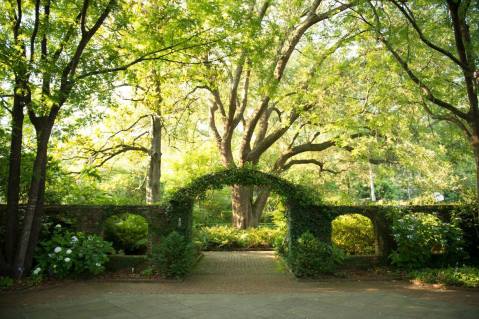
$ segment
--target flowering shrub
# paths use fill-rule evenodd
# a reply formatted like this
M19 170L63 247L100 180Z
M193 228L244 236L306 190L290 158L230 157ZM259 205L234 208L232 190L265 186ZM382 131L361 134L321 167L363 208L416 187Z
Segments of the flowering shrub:
M453 224L445 223L441 221L433 215L416 213L418 214L409 214L395 220L392 225L393 235L397 244L397 248L390 256L393 264L405 268L415 269L425 267L434 263L446 264L455 262L463 256L463 251L462 247L463 243L462 232L460 228Z
M38 276L45 274L62 278L74 275L97 275L105 270L104 264L108 261L108 254L114 252L110 243L95 235L90 235L80 232L75 233L68 231L62 231L61 227L55 227L53 236L47 240L40 242L35 258L38 265L33 271L33 276Z

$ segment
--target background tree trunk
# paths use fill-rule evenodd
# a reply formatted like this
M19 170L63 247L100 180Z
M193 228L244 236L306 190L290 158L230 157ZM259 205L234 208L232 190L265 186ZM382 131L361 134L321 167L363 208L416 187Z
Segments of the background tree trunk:
M147 178L146 195L146 203L151 204L158 203L161 199L161 143L162 127L161 118L157 115L152 115L152 135L150 151L150 160L148 174Z
M476 205L477 207L475 213L475 217L476 221L479 221L479 133L479 129L476 129L476 133L471 137L474 156L476 167ZM478 231L477 228L476 231Z
M245 229L249 227L253 227L251 223L253 219L253 205L252 201L253 191L253 186L232 185L232 218L233 226L239 229Z
M270 188L265 186L259 186L261 187L257 187L257 195L253 205L252 218L253 216L252 227L257 227L259 224L265 207L270 194Z
M377 200L375 191L374 176L374 175L371 163L369 161L368 165L369 171L370 193L370 198L372 202L375 202Z

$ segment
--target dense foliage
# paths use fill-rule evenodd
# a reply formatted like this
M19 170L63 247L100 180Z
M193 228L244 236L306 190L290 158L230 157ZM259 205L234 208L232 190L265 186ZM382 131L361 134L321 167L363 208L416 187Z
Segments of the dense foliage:
M341 215L334 219L332 223L332 241L335 246L344 250L347 254L354 255L375 255L375 250L374 243L375 245L374 229L371 220L364 216L356 214L351 214L349 215Z
M214 226L210 227L202 227L194 232L194 240L199 242L204 250L223 250L246 249L264 249L273 248L277 240L277 237L282 235L282 232L278 229L274 229L267 227L250 228L245 230L241 230L230 226Z
M323 274L331 274L335 272L336 267L344 261L345 256L343 251L319 240L315 236L308 232L301 235L292 245L292 249L287 259L293 273L298 277L316 277Z
M118 251L122 251L127 254L140 254L145 253L148 239L148 224L144 217L138 215L127 213L111 216L105 221L104 228L104 235L105 239L112 242L114 248Z
M61 225L57 225L51 238L45 240L40 243L35 257L37 265L33 271L33 275L37 276L42 274L46 276L53 276L61 278L70 276L93 275L97 275L101 273L105 270L105 265L108 260L108 255L114 251L110 243L95 235L91 235L80 232L63 231Z
M241 185L260 185L269 187L273 193L274 192L283 197L288 206L288 212L289 216L294 218L296 228L296 233L301 233L306 229L312 228L308 224L310 215L306 212L311 205L319 202L318 196L303 186L299 185L295 185L279 177L255 170L244 168L230 168L232 169L223 170L205 175L193 180L190 184L185 187L181 188L172 194L167 205L167 212L173 222L169 229L162 230L167 233L172 230L177 230L188 238L191 238L192 226L193 206L194 200L204 195L207 190L212 189L220 189L225 186L238 184Z
M324 242L330 239L332 212L317 214L316 203L364 205L426 204L479 201L479 151L478 96L479 8L470 1L286 1L232 1L216 0L170 1L71 0L67 1L0 1L0 202L9 204L0 230L1 268L20 275L30 267L44 204L141 204L165 203L170 224L154 231L160 236L176 231L190 241L194 217L203 225L232 220L236 228L256 227L265 213L286 205L290 231L283 239L278 236L276 245L283 252L307 230ZM463 230L464 248L477 263L479 217L476 210L458 212L453 226L426 220L411 233L397 222L394 226L398 247L391 260L400 267L416 267L433 263L445 264L461 259L458 227ZM333 223L333 241L351 254L371 254L370 225L363 220L341 217ZM117 248L129 253L144 252L145 223L132 217L116 217L107 222L106 236ZM225 246L255 246L220 229L207 236ZM208 200L198 203L210 189L222 189ZM28 213L21 217L16 206L28 203ZM408 227L416 222L405 220Z
M153 261L157 267L160 274L167 278L177 278L177 279L185 277L190 271L197 257L196 252L191 242L175 231L173 231L167 236L163 238L158 246L153 253Z
M422 214L418 213L406 215L393 221L392 229L395 240L397 244L397 249L390 255L392 263L400 267L411 268L421 268L435 264L440 265L454 264L464 256L462 230L454 224L444 223L434 216L429 214Z

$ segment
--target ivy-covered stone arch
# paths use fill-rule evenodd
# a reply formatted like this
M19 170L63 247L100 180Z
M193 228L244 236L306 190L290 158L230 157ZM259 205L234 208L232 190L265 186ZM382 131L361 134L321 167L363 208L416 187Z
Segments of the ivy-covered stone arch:
M321 213L317 210L318 200L305 188L299 185L294 184L276 176L255 170L243 168L232 168L201 176L193 181L188 185L176 191L171 197L167 205L166 210L168 222L168 227L162 229L162 235L165 235L175 230L190 240L192 229L192 213L195 200L205 194L206 191L212 189L220 189L225 186L233 185L258 186L268 186L272 192L276 193L284 199L288 210L287 215L289 226L290 243L297 238L305 231L309 231L319 238L326 238L322 232L324 227L329 227L331 216L327 213Z

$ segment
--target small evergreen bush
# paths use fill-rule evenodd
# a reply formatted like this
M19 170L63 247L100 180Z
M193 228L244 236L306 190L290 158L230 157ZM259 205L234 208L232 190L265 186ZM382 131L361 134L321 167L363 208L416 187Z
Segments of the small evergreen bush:
M321 241L309 232L305 232L298 238L293 247L288 258L288 261L293 272L298 277L316 277L322 274L329 274L334 273L336 267L344 261L345 256L342 250Z
M157 267L160 274L167 278L177 278L177 279L185 277L191 269L195 260L195 250L192 244L176 231L174 231L162 239L153 256L153 260Z

